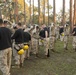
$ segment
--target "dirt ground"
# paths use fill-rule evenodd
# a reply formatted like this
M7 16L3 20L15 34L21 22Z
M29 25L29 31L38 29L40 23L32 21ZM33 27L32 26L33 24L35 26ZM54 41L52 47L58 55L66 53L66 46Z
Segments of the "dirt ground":
M63 42L62 42L58 40L56 43L55 47L55 51L57 52L54 52L50 51L50 57L46 59L44 56L44 51L43 47L40 47L39 53L39 57L37 58L36 59L34 55L31 55L30 59L26 60L25 59L24 66L23 67L18 69L16 68L11 68L11 75L76 75L76 53L72 48L72 42L71 44L72 41L69 42L68 50L64 50L63 47Z

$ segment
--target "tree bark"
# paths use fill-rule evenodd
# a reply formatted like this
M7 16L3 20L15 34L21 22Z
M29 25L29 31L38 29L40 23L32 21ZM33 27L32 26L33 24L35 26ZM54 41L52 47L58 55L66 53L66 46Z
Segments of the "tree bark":
M26 10L25 6L26 8L25 1L25 0L24 1L24 24L26 24L26 13L25 8Z
M53 22L55 26L56 20L56 11L55 2L57 1L53 0Z
M48 7L48 26L49 24L49 0L48 1L47 3Z
M45 0L44 1L43 12L43 22L45 25Z
M29 23L31 23L31 0L30 1L30 9L29 7L30 14L30 18Z
M73 0L70 0L70 32L72 32L73 24Z
M14 5L14 11L15 19L15 23L18 23L18 8L17 4L18 4L17 0L14 0L15 4Z
M38 23L40 26L40 19L39 21L40 17L40 0L38 0Z
M65 0L63 0L63 10L62 19L62 23L64 27L65 21Z
M74 0L74 13L73 24L74 26L76 23L76 0Z
M33 25L34 23L34 0L33 1Z

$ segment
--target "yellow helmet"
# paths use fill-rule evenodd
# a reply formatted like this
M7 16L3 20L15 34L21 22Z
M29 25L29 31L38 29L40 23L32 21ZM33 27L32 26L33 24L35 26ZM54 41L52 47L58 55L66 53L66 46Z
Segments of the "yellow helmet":
M23 48L24 50L28 50L29 48L28 44L27 46L26 44Z
M62 36L64 36L64 33L62 33Z
M18 52L19 55L22 55L24 52L23 48L22 50L21 48Z
M41 40L41 42L44 42L44 40Z

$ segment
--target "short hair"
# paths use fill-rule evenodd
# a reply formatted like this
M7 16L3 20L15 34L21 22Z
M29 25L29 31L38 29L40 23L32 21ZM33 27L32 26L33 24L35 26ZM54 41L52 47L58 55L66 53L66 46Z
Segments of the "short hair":
M66 24L66 28L67 27L70 25Z
M18 26L22 26L22 25L19 21Z
M2 22L5 24L6 24L9 22L7 21Z
M76 26L76 24L73 25Z
M39 29L39 26L36 26L36 29Z
M3 19L0 18L0 24L3 24Z

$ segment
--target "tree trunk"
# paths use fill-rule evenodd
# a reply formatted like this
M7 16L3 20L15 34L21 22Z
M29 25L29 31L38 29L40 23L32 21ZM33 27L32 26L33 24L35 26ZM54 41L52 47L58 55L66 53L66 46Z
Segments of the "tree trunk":
M74 0L74 13L73 24L74 26L76 23L76 0Z
M34 0L33 1L33 25L34 23Z
M38 23L40 26L40 0L38 0Z
M62 17L62 23L64 27L65 21L65 0L63 0L63 16L62 14L63 19Z
M47 3L48 7L48 26L49 24L49 0L48 1Z
M25 8L26 10L25 6L26 8L25 4L25 0L24 1L24 24L26 24L26 13Z
M30 10L29 8L30 14L30 24L31 22L31 0L30 1Z
M73 12L72 14L73 10L72 7L73 9L73 0L70 0L70 32L72 32L73 24Z
M14 7L14 11L15 19L15 23L18 23L18 8L17 4L18 4L17 0L15 0Z
M2 11L0 7L0 18L2 18L2 14L1 11Z
M43 12L43 22L45 25L45 0L44 1Z
M57 1L53 0L53 21L55 26L56 20L56 12L55 7L56 9L55 5L55 2Z

